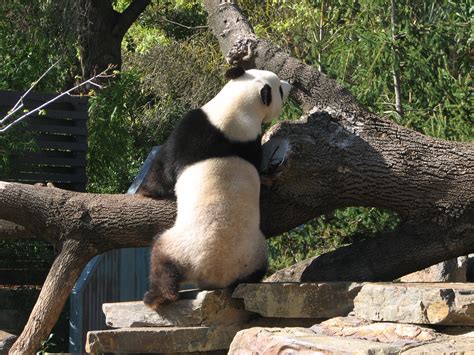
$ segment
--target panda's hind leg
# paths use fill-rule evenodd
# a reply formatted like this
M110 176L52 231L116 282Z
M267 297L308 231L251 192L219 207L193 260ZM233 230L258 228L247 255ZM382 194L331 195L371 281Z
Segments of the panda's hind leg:
M144 295L143 302L149 307L156 310L163 304L177 300L178 296L179 284L183 279L183 275L178 264L175 262L161 250L159 238L154 243L152 248L150 274L149 281L150 284L149 289Z
M241 283L257 283L261 281L264 277L267 271L268 267L266 263L250 274L246 276L239 279L230 285L229 288L234 289Z

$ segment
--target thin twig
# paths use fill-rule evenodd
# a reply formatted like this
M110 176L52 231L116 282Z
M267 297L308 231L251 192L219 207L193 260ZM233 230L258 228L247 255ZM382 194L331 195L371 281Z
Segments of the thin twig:
M162 15L161 19L172 24L185 28L191 30L206 29L209 27L204 25L202 26L188 26L174 21L167 18L163 16Z
M23 101L26 97L39 82L46 76L48 72L54 68L61 60L62 59L59 59L53 64L42 74L38 80L34 81L28 90L21 96L12 109L5 117L0 120L0 124L1 124L7 120L7 119L13 115L24 106Z
M105 74L114 67L110 65L107 69L85 81L62 93L45 103L39 106L33 110L26 113L4 127L0 129L0 133L4 132L14 125L15 125L27 117L39 111L44 108L48 105L56 101L60 98L69 94L79 88L87 84L96 85L94 86L103 87L98 84L92 81L99 78L110 78L115 76L115 74Z

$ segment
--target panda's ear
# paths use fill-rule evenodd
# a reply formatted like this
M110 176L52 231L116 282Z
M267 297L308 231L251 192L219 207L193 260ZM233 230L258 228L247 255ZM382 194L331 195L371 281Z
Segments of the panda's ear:
M260 91L260 95L263 103L267 106L271 105L272 97L271 89L270 85L267 84L266 83Z
M225 78L229 80L234 79L235 79L241 76L245 73L245 69L241 68L243 67L237 66L239 67L233 67L227 70L225 74Z

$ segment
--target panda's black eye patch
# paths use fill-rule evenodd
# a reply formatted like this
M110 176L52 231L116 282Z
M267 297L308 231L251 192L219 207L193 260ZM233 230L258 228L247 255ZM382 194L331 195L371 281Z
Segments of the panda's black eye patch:
M281 85L279 88L280 95L283 100L283 91Z

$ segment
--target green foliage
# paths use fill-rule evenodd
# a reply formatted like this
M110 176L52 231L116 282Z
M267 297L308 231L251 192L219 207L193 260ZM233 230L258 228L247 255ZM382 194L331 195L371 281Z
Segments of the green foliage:
M29 88L32 82L36 80L55 62L61 58L63 62L53 69L46 79L37 86L36 91L60 91L66 80L71 80L70 68L75 68L77 62L74 47L66 44L66 38L62 35L65 31L65 25L62 19L62 6L60 2L44 0L40 1L17 0L13 1L0 1L0 8L0 56L0 89L17 90L23 90Z
M329 215L324 215L312 221L269 241L269 251L270 259L269 274L278 270L311 257L317 256L336 249L341 246L349 244L353 242L372 237L379 233L393 231L399 223L398 217L391 212L373 208L351 207L353 208L340 209Z
M48 1L8 0L10 1L0 1L0 44L0 89L9 90L26 90L55 62L61 57L62 61L36 86L35 91L60 91L66 79L70 77L70 68L74 66L74 49L66 47L64 41L60 35L63 31L63 23L61 18L56 15L62 12L60 3ZM25 152L34 150L36 146L31 135L21 130L21 125L0 134L0 176L6 176L12 172L12 157L16 154L20 155Z
M432 136L446 139L470 141L474 139L471 96L472 76L470 69L470 56L472 40L472 8L467 0L453 1L408 1L396 2L398 17L398 38L395 48L391 33L390 8L386 1L358 1L320 0L316 1L274 0L263 3L244 0L239 2L255 25L256 34L268 38L301 59L335 78L352 92L362 104L381 115L387 115L401 124ZM398 51L402 84L402 99L405 115L401 117L395 112L393 83L391 69L394 61L393 50ZM319 29L322 23L322 36Z
M125 67L134 68L142 72L141 89L147 99L147 103L141 110L137 145L149 148L154 145L163 143L176 123L187 110L199 107L212 98L220 89L224 82L224 70L222 58L216 46L210 45L210 34L196 36L186 41L173 41L166 45L155 47L145 54L141 53L136 53L125 58Z
M97 93L93 93L89 101L89 119L88 123L89 139L87 174L89 178L88 191L102 193L111 193L124 192L135 176L145 156L145 152L135 147L134 133L139 117L139 109L144 103L144 98L139 87L139 76L134 70L122 73L106 88Z
M0 133L0 178L8 177L14 170L13 160L16 155L19 156L27 152L34 151L38 148L32 137L29 133L21 130L21 123L15 127L13 127L4 133Z

